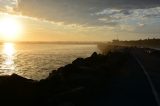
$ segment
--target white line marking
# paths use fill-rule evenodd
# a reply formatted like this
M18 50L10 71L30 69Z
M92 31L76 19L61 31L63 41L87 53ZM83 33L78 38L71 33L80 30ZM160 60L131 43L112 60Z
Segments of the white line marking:
M151 86L152 91L158 106L160 106L160 100L158 94L152 81L150 76L140 61L137 57L133 54L134 57L140 66L144 73L145 74L150 86Z

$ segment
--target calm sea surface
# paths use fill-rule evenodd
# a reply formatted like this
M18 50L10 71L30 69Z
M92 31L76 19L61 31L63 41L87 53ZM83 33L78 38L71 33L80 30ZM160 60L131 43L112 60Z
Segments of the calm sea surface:
M6 43L2 43L4 44L0 44L0 75L10 75L14 73L15 73L24 77L32 79L37 80L43 79L47 77L51 71L56 69L60 67L70 63L74 60L79 57L83 57L84 58L89 56L94 52L99 52L96 45L65 45L59 44L61 45L55 44L22 44Z

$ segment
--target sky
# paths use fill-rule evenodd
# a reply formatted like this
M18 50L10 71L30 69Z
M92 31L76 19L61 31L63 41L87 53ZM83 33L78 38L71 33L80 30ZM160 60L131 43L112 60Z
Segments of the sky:
M160 38L160 0L0 0L0 17L11 15L19 21L23 25L23 30L20 36L15 40L20 41L110 41L114 39L126 40L130 40L151 38L155 37L156 38ZM4 38L0 38L1 41Z

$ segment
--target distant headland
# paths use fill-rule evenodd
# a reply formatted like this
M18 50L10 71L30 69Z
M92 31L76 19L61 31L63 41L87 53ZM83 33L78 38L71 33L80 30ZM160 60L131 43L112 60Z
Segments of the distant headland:
M142 48L148 48L159 49L160 47L160 39L156 39L155 38L151 39L145 39L141 40L143 39L137 40L131 40L127 41L119 40L117 39L110 42L104 43L100 43L98 44L98 48L103 51L106 51L104 50L109 49L109 46L113 47L114 46L122 46L133 47L134 46Z

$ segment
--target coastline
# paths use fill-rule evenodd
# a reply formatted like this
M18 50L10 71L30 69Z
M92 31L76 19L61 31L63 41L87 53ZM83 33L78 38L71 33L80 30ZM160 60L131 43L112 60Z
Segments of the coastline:
M57 106L61 105L66 106L70 106L79 105L79 106L86 105L90 105L88 106L95 105L97 106L101 104L108 105L110 100L111 94L110 96L111 91L115 89L113 86L117 86L118 82L121 81L123 82L124 79L129 80L128 75L130 74L129 70L132 70L129 66L132 66L132 62L136 62L135 61L131 53L135 49L141 51L146 51L150 50L153 54L159 57L159 51L154 51L150 49L139 48L125 47L119 47L122 49L117 49L113 51L110 51L105 54L101 54L93 53L90 57L86 58L78 58L70 64L53 71L48 78L43 80L37 81L26 79L15 74L11 76L6 76L0 77L0 91L4 91L0 93L0 98L5 104L9 104L4 101L9 100L13 104L19 105L22 103L26 103L23 105L33 105L37 104L44 105L53 105ZM137 67L136 65L132 67ZM127 85L123 85L124 87ZM26 102L27 99L27 104Z

